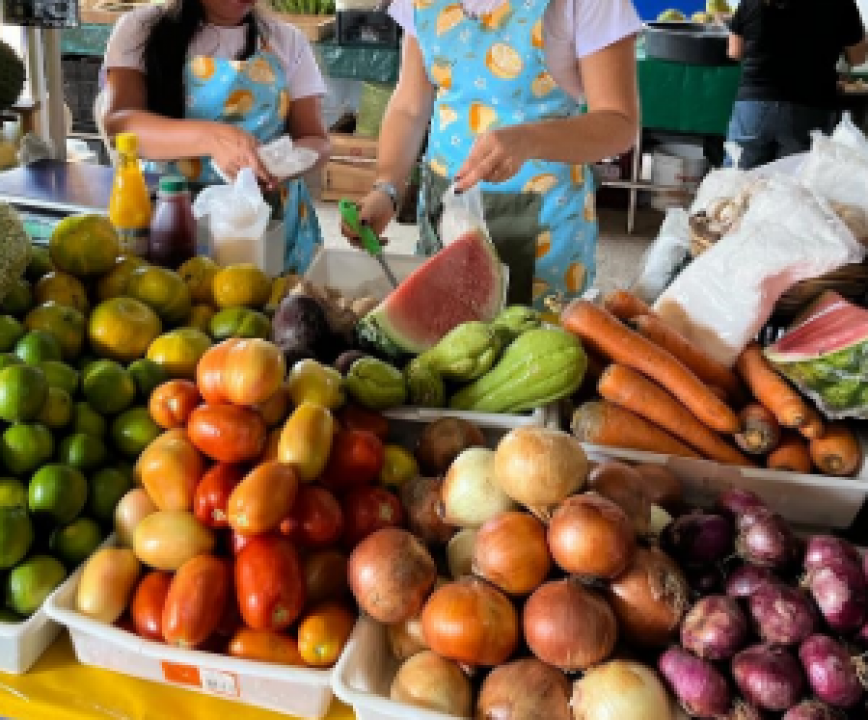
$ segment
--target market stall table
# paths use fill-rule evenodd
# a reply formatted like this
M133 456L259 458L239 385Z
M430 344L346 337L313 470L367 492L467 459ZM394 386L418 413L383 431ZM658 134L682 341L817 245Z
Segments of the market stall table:
M230 717L234 720L294 720L291 716L250 707L228 700L134 678L78 664L68 635L63 633L27 675L0 674L0 711L3 717L19 720L97 720L104 717L119 720L153 718L169 716L186 720L211 720ZM335 699L325 720L352 720L355 714L347 707Z

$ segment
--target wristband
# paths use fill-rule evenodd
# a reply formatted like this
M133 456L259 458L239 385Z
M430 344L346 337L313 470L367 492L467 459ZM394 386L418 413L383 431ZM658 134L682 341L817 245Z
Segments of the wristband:
M393 206L393 210L397 212L399 203L399 193L396 187L391 183L387 181L378 180L373 183L373 189L385 193L390 199Z

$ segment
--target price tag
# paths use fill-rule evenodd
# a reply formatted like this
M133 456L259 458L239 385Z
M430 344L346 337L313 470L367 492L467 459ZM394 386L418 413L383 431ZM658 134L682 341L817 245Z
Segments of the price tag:
M201 685L203 689L216 694L220 694L233 697L239 697L239 692L237 678L234 674L220 671L202 668L200 669Z

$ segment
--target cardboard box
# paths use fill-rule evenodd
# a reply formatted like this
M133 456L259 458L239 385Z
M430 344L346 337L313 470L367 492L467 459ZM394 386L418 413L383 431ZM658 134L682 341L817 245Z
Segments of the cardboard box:
M321 199L327 201L336 201L344 199L357 201L369 192L376 177L377 139L360 137L351 134L339 133L331 133L332 155L330 160L324 168L321 191Z

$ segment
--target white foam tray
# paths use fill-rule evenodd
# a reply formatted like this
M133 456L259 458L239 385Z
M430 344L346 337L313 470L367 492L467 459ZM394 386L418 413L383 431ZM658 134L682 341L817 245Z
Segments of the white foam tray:
M44 606L47 615L68 628L76 656L81 663L160 683L208 694L250 705L314 720L318 720L326 715L332 700L331 677L334 669L322 670L292 667L240 659L201 651L178 649L165 644L147 640L117 627L93 620L77 612L74 606L78 584L77 577L74 582L66 584L50 597Z

